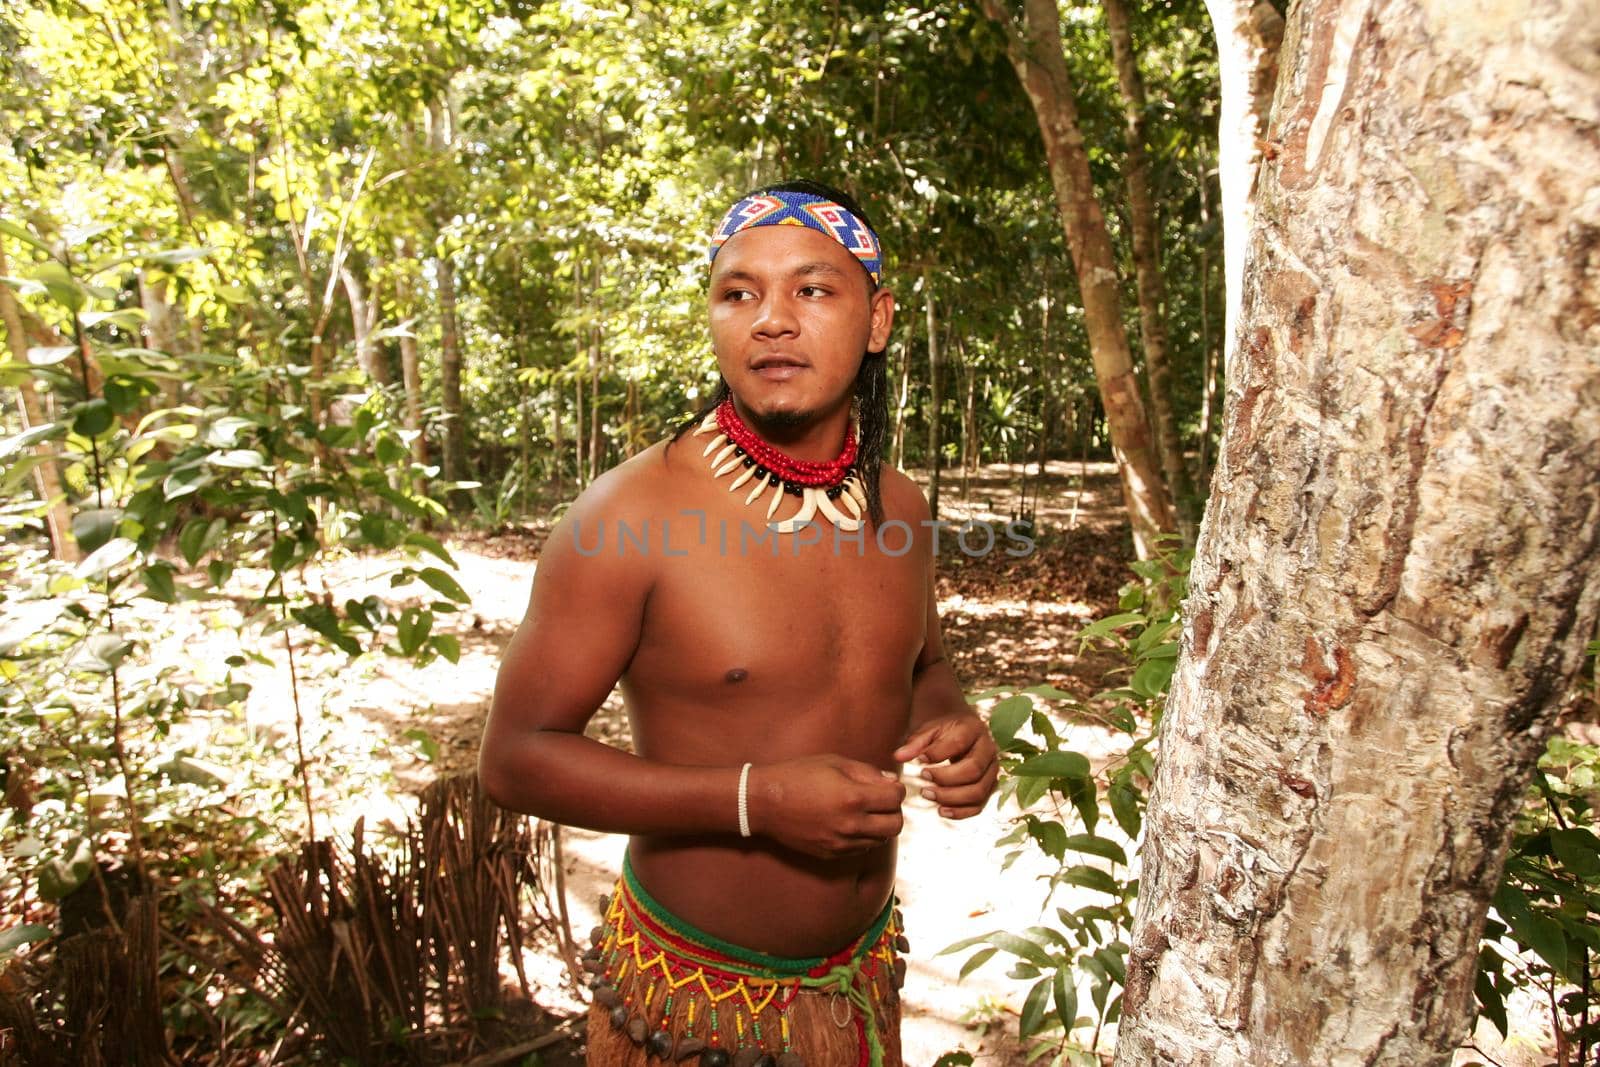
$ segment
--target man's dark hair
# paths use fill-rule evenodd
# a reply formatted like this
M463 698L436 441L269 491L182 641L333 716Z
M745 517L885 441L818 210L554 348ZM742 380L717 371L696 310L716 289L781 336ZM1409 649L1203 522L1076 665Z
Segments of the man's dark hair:
M856 378L854 396L859 427L856 466L868 504L868 516L875 527L883 521L880 487L880 468L887 436L888 412L887 357L885 350L865 352ZM801 193L825 198L841 205L875 231L869 216L849 194L822 183L804 179L797 179L765 186L751 191L740 198L782 192ZM703 407L676 427L668 446L696 427L732 394L726 382L720 375L711 396ZM863 270L871 292L875 292L879 285Z

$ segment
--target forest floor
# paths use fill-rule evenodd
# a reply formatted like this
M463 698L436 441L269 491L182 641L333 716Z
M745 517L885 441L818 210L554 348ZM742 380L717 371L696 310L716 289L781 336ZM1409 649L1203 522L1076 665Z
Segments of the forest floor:
M420 669L403 660L368 656L352 667L343 655L300 649L298 686L321 834L347 834L360 817L371 827L398 825L414 812L413 792L437 777L472 772L500 653L522 616L548 522L531 522L450 540L458 581L473 598L469 609L437 623L462 641L459 664L437 661ZM1035 515L1040 535L1036 552L1016 559L998 550L979 560L950 551L940 555L937 592L946 646L967 691L1048 683L1084 699L1114 683L1114 656L1079 650L1076 634L1087 622L1114 609L1132 550L1113 467L1057 463L1045 471ZM939 950L963 938L1038 924L1046 901L1041 882L1053 865L1031 848L1004 872L996 840L1011 829L1015 812L988 810L956 824L942 819L912 791L901 843L899 890L913 948L904 996L905 1063L925 1067L945 1052L965 1047L982 1067L1021 1067L1026 1059L1014 1035L1026 984L1007 978L999 957L958 982L965 953L938 955ZM622 839L570 829L562 832L570 925L580 940L596 919L595 902L617 880ZM942 519L1005 522L1020 510L1016 469L997 465L943 487ZM277 662L249 671L248 732L269 741L281 755L292 752L295 726L290 678ZM391 596L392 558L362 555L306 578L340 601L372 592ZM546 945L525 959L538 1005L558 1016L576 1017L583 1008L555 951ZM225 612L175 629L172 639L194 660L217 659L229 621ZM1094 723L1063 723L1066 744L1100 764L1118 751L1118 738ZM1530 1038L1511 1050L1480 1033L1480 1043L1502 1067L1540 1064L1537 1019L1529 1019ZM620 745L629 743L620 697L615 691L590 726L590 734ZM543 1052L545 1065L582 1063L577 1041ZM1114 1030L1099 1041L1108 1050Z

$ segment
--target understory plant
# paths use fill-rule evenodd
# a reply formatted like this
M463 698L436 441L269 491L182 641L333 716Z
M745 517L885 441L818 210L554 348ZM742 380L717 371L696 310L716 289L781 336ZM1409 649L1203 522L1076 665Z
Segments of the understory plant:
M133 1026L147 1044L127 1050L133 1057L169 1055L163 1025L182 1043L199 1030L215 1034L253 1021L221 1018L202 987L207 973L160 937L193 916L195 898L253 900L274 849L328 832L317 816L317 757L305 739L322 710L302 697L310 651L345 660L381 652L418 662L460 655L456 636L435 631L436 619L467 604L447 550L422 528L444 517L443 508L413 487L437 473L413 463L386 396L344 376L316 380L279 335L230 353L145 348L131 277L181 282L181 266L211 254L206 248L130 253L101 244L101 229L44 234L4 221L0 231L34 253L5 279L10 323L26 322L26 359L15 358L18 338L0 359L0 384L36 391L47 417L0 441L0 517L9 529L0 550L6 593L0 613L0 729L0 969L21 957L38 967L77 935L110 936L110 951L142 944L137 970L163 989L134 1006L166 1013ZM254 728L243 715L251 665L281 666L288 674L294 729L287 739ZM391 552L394 595L337 599L318 574L341 555L367 550ZM116 1035L84 1031L94 1011L56 989L17 1008L62 1040L108 1042ZM157 647L165 607L211 620L204 655L183 666ZM49 557L42 518L65 508L77 563ZM59 474L60 496L43 500L30 491L31 474L47 465ZM220 298L216 316L239 310Z

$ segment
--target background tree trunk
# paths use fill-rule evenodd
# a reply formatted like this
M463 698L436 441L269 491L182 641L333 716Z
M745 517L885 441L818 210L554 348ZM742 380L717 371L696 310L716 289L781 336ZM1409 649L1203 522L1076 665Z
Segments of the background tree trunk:
M1123 0L1102 0L1123 102L1127 140L1124 176L1127 188L1132 250L1140 315L1140 337L1147 372L1153 427L1162 469L1186 542L1194 540L1194 489L1184 457L1182 440L1174 413L1165 305L1166 297L1161 268L1159 210L1152 189L1144 120L1147 100Z
M1149 816L1118 1064L1444 1064L1468 1033L1477 945L1517 809L1560 702L1575 680L1600 607L1600 313L1600 25L1590 0L1550 0L1537 11L1390 0L1304 0L1289 28L1272 136L1277 157L1263 165L1223 447L1194 568L1182 650L1162 728L1160 761Z
M1004 30L1009 58L1037 116L1067 244L1077 276L1097 385L1102 397L1137 553L1143 559L1152 556L1156 535L1175 529L1168 488L1164 481L1134 371L1122 316L1119 275L1105 220L1094 191L1079 123L1073 84L1065 61L1056 0L1025 0L1020 25L1001 0L982 0L983 11Z
M71 533L70 512L54 459L44 458L33 470L35 487L41 501L46 507L46 526L50 537L53 557L74 563L81 558L77 543ZM28 365L28 342L25 327L10 286L0 282L0 321L6 328L8 346L14 361L24 366ZM32 379L24 378L18 386L19 414L24 432L47 421ZM0 278L11 274L3 246L0 246ZM33 450L37 456L49 457L54 449L47 443L39 443Z
M353 336L357 363L375 387L381 388L389 384L389 372L372 340L378 317L378 301L368 301L363 285L353 270L347 264L339 272L351 310Z
M1256 178L1267 121L1277 80L1284 27L1282 18L1267 0L1205 0L1217 41L1221 89L1218 158L1224 241L1225 334L1224 369L1231 369L1238 322L1246 244L1251 229Z
M466 479L465 446L465 425L461 391L461 359L454 270L448 255L443 253L436 261L441 331L441 357L440 366L441 400L444 430L442 465L444 478L450 482Z

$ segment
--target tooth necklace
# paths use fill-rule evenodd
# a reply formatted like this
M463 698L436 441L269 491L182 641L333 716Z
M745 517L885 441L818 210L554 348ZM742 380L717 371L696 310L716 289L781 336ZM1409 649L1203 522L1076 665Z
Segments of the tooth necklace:
M867 504L856 469L857 443L853 426L848 429L843 452L834 460L820 463L793 459L760 439L741 419L730 400L724 400L691 435L715 434L702 453L710 459L713 476L719 478L743 467L728 487L731 492L754 480L744 503L751 506L769 486L773 489L766 513L767 522L777 533L793 533L814 519L819 512L841 530L851 532L860 528ZM785 493L801 498L798 511L782 521L771 521Z

